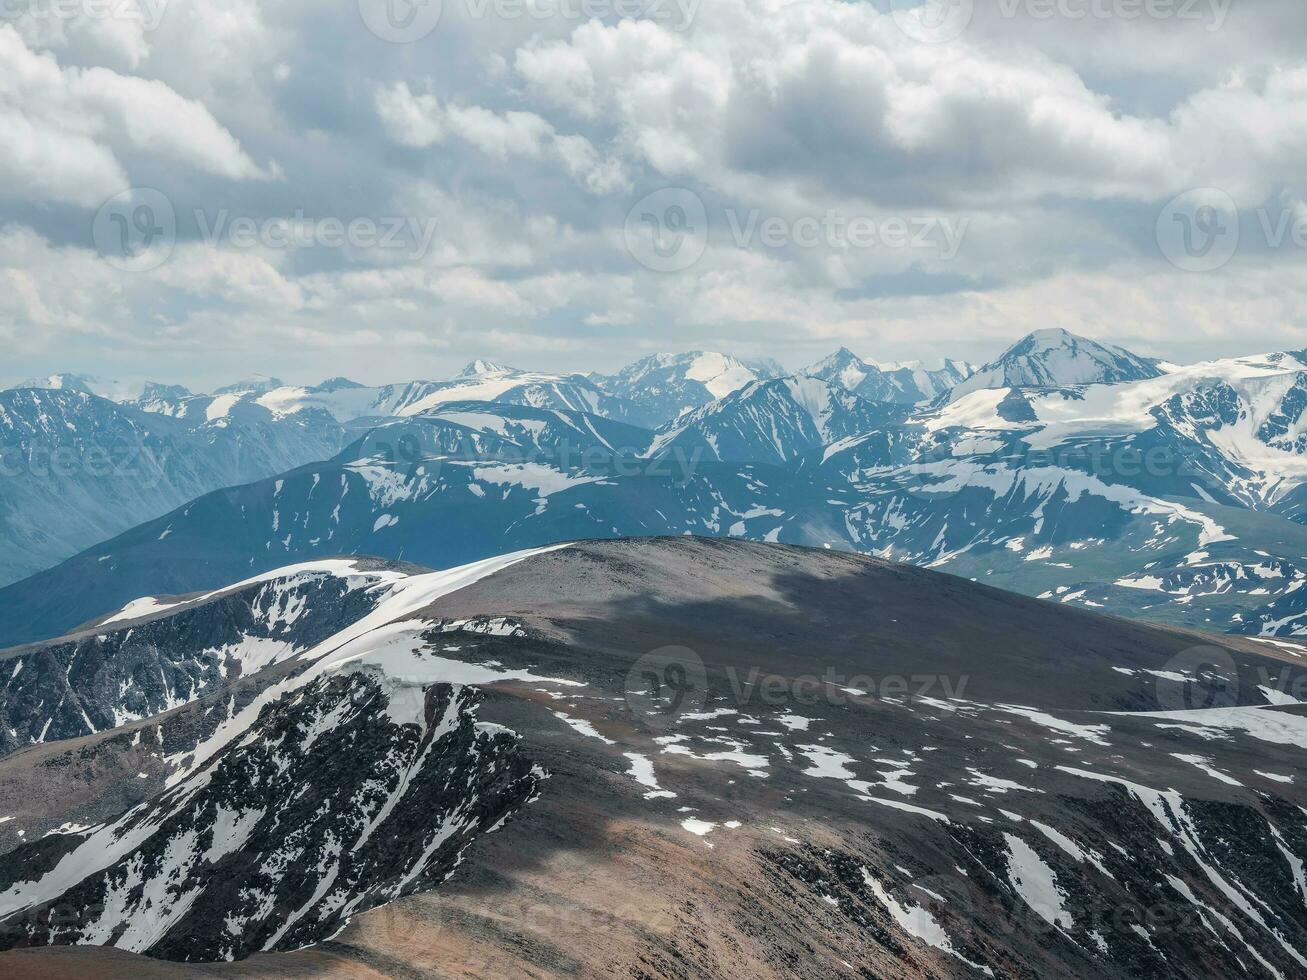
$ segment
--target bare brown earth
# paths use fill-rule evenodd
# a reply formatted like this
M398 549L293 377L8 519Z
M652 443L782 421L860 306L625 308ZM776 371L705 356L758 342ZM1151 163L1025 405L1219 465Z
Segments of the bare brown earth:
M1215 738L1134 713L1167 707L1172 691L1138 669L1162 670L1198 645L1219 645L1239 668L1236 702L1262 705L1257 669L1303 675L1293 649L1136 624L1019 597L919 569L800 549L679 540L588 544L535 558L438 601L422 618L510 617L530 632L529 639L458 634L459 657L585 681L574 695L514 681L491 685L479 717L523 733L525 750L550 773L541 795L501 828L477 841L444 885L356 916L342 932L310 949L225 964L169 963L94 947L22 950L0 954L0 977L319 977L872 978L979 977L1131 977L1262 976L1248 955L1202 924L1163 879L1170 873L1229 916L1210 883L1179 848L1158 845L1166 833L1122 786L1082 775L1100 773L1184 795L1212 848L1210 859L1265 897L1290 945L1307 949L1307 912L1261 821L1305 805L1303 748L1232 734ZM685 647L706 664L701 701L667 717L632 709L628 671L644 654L670 646ZM1058 930L1028 908L1005 876L1004 834L1020 836L1056 871L1077 925ZM957 956L908 935L869 889L868 875L904 906L930 908ZM15 792L68 743L30 749L0 761L0 792ZM1099 862L1077 861L1030 823L1056 828ZM1258 933L1260 952L1290 977L1298 967L1277 943ZM653 761L661 798L635 779L630 753ZM85 783L71 777L46 798L87 805ZM824 774L820 758L848 759L848 776ZM1200 756L1232 781L1218 779L1179 756ZM776 697L739 687L778 677ZM1307 853L1307 824L1291 840L1298 853ZM872 679L873 690L847 691L855 677ZM702 836L687 828L689 818L714 825ZM907 678L907 691L882 686L892 677ZM1093 931L1112 952L1107 957L1086 937Z

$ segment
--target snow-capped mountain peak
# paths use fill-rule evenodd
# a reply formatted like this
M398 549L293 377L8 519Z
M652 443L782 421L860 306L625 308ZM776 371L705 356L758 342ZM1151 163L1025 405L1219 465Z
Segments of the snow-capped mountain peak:
M337 376L325 380L317 386L317 390L321 392L332 392L346 390L355 390L364 388L365 386L348 378L341 376Z
M851 391L855 391L862 382L871 372L872 366L860 358L846 347L841 347L836 352L817 362L804 370L804 374L813 377L835 381Z
M733 357L715 352L697 352L685 368L685 377L690 380L701 382L715 398L722 398L738 390L748 383L757 380L757 375Z
M100 379L94 376L71 373L60 373L41 378L27 379L15 387L55 390L72 390L90 393L95 393L95 388L101 384Z
M804 370L805 375L836 383L868 400L907 404L931 401L957 384L970 374L970 366L960 361L946 360L940 369L925 369L920 362L884 363L863 359L844 346L838 351Z
M1066 346L1074 346L1085 339L1077 336L1062 328L1045 328L1032 332L1021 339L1009 349L1008 354L1027 354L1035 351L1046 350Z
M152 383L126 382L103 378L93 375L68 372L62 372L43 377L27 379L11 389L30 389L75 391L118 402L129 401L141 397L142 392L152 387Z
M760 379L771 379L785 376L790 373L776 359L764 357L762 358L740 358L741 363L751 371Z
M217 388L213 391L213 395L248 394L261 395L285 386L284 382L280 378L257 375Z
M462 378L495 377L520 373L517 369L509 367L487 359L475 359L465 366L457 377Z
M882 426L906 413L908 409L866 401L838 384L809 376L793 376L752 382L732 394L687 413L659 429L649 453L656 456L673 448L723 461L748 460L779 463L844 438Z
M1163 373L1155 360L1137 355L1123 348L1099 343L1058 328L1035 331L1021 339L995 360L985 365L969 378L952 389L948 400L955 400L979 389L1014 387L1046 387L1138 381L1157 377Z
M594 377L595 384L610 394L633 403L645 414L645 420L652 425L661 424L713 401L726 397L750 383L771 375L777 365L761 363L756 370L735 357L718 352L693 351L684 353L660 353L647 356L627 366L615 375Z

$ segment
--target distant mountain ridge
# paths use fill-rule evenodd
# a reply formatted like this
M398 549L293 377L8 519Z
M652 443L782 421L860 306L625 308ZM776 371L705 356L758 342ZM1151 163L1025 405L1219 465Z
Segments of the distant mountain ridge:
M639 406L653 425L669 421L687 412L729 395L750 383L771 376L774 364L758 364L756 369L731 356L714 352L693 351L681 354L654 354L638 360L612 376L595 376L595 383L609 393Z
M250 401L232 401L220 415L197 414L177 419L111 401L72 387L57 389L14 389L0 392L0 453L5 477L0 480L0 582L12 582L212 490L268 476L335 453L346 442L346 433L329 415L315 411L284 419Z
M682 415L658 430L649 449L655 457L676 449L684 453L696 452L707 458L722 461L779 464L845 438L901 421L908 413L907 408L868 401L836 383L810 377L788 377L763 381L753 381L725 397Z
M113 514L81 533L84 551L0 592L0 643L43 637L130 595L190 590L274 564L355 552L442 566L508 550L579 538L694 533L856 550L935 567L1056 601L1202 628L1289 634L1307 631L1307 358L1285 352L1184 366L1165 365L1056 331L1026 337L989 367L1029 384L946 393L928 405L868 400L837 381L802 375L754 380L744 362L704 353L644 358L626 376L632 393L646 377L653 393L640 404L613 394L610 379L534 374L480 359L455 379L370 389L339 377L317 387L199 396L157 390L153 414L77 393L88 404L136 419L138 440L165 430L205 442L205 459L219 459L256 431L297 446L293 433L333 433L277 469L235 479L210 476L212 492L172 502L123 481L105 500L110 511L146 516L110 532ZM33 531L75 527L54 518L0 529L27 549ZM42 480L30 480L17 509L49 507ZM632 423L661 401L677 415L656 425ZM7 392L7 397L74 398L74 392ZM862 382L859 365L843 357L845 383ZM1105 374L1147 377L1094 383L1076 380ZM709 400L684 412L678 407L691 395Z
M340 376L315 385L288 385L276 377L256 376L219 387L208 393L194 393L179 384L110 382L90 375L69 373L28 380L14 387L80 390L152 411L177 414L176 403L189 397L252 396L274 411L287 413L311 404L329 411L339 421L419 412L443 401L464 400L510 401L588 411L655 428L684 413L728 396L751 382L795 375L835 382L867 400L913 405L933 401L954 390L958 396L980 388L1065 385L1136 380L1160 374L1159 362L1058 329L1032 332L980 369L960 359L946 358L934 369L914 361L886 363L863 359L845 347L797 372L789 372L770 358L739 358L721 352L695 351L646 355L611 375L599 372L563 374L522 370L488 358L476 358L449 380L418 380L370 387Z
M947 397L951 402L979 389L1014 387L1048 387L1083 384L1116 383L1150 379L1163 373L1155 360L1138 356L1122 348L1078 337L1062 329L1035 331L1016 343L995 360L982 366L967 378L951 388Z
M931 401L948 391L972 375L974 366L961 361L945 360L939 369L927 369L918 364L879 364L863 360L846 348L842 348L835 353L803 370L802 374L837 383L866 399L911 405Z

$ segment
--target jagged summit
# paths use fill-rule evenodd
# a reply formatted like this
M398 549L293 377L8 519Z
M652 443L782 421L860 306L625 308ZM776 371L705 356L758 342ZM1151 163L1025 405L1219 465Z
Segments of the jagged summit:
M1162 373L1156 360L1140 356L1120 347L1100 343L1059 328L1051 328L1034 332L1022 338L996 359L983 366L973 375L952 389L948 400L954 401L978 389L1013 387L1044 387L1137 381L1157 377Z
M255 375L236 382L216 388L212 393L216 395L245 394L263 394L285 386L284 382L279 378L260 375Z
M802 374L837 383L868 400L907 404L928 402L952 388L970 374L970 366L961 361L945 360L940 368L926 369L919 362L885 363L865 360L844 346L834 353L805 369Z
M317 387L317 391L325 393L348 390L355 390L364 388L364 385L342 376L336 376L322 381Z
M457 376L461 378L492 377L518 373L517 369L509 367L488 359L475 359L467 364Z

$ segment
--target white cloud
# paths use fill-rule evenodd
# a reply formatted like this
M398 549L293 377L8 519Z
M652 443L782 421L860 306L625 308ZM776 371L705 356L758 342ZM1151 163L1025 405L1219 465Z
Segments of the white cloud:
M408 374L404 349L445 351L453 360L496 342L558 368L614 364L636 347L725 346L805 364L841 341L885 357L987 354L1017 332L1052 323L1181 358L1191 341L1214 353L1300 342L1303 256L1290 247L1269 256L1250 243L1223 271L1187 276L1166 265L1153 240L1153 220L1169 197L1192 186L1221 186L1248 210L1267 202L1307 215L1307 62L1298 44L1307 9L1295 0L1235 5L1219 31L1182 23L997 19L983 3L970 30L950 45L916 44L871 4L828 0L712 0L683 32L646 21L469 18L449 4L438 30L416 45L390 46L367 34L352 6L328 9L307 0L172 0L158 25L17 21L0 32L0 336L17 336L34 374L59 368L68 349L98 353L99 336L142 349L235 349L235 339L266 338L265 349L330 358L333 339L361 346L380 337L374 360ZM197 246L189 217L196 208L255 218L401 218L437 222L437 234L422 255L375 249L234 252ZM731 239L725 214L799 220L833 211L876 219L901 216L970 221L963 247L952 262L929 250L742 247ZM174 200L181 239L168 263L145 276L116 272L89 250L90 216L105 198L131 184L154 181ZM622 226L630 204L666 184L687 186L705 199L712 231L702 260L678 275L652 274L627 255Z
M265 178L270 175L246 155L237 141L199 102L183 98L163 82L119 74L106 68L61 68L53 55L30 50L12 26L0 26L0 116L7 139L0 140L0 173L13 178L0 184L4 196L32 203L51 201L86 205L97 203L128 186L128 172L122 160L145 155L168 158L206 173L234 180Z
M616 158L602 158L585 136L559 134L551 123L536 113L518 111L496 112L480 106L443 105L429 92L414 94L403 81L377 91L375 97L377 113L391 139L402 145L417 148L429 148L455 137L487 157L502 163L517 159L540 160L547 157L559 161L567 173L589 192L600 195L630 188L624 164Z
M21 36L29 48L57 50L78 59L106 60L135 70L149 55L148 33L159 26L169 0L113 0L93 8L88 4L17 3L11 0L4 8L5 19Z
M86 206L98 205L128 184L126 175L114 155L87 135L44 124L42 120L32 120L15 107L0 105L0 130L5 136L0 142L0 195L16 201L44 202L51 201L69 202Z
M400 81L389 87L378 88L375 97L377 112L391 139L403 145L418 148L427 148L444 141L446 134L443 111L438 99L430 93L413 94L406 82Z

